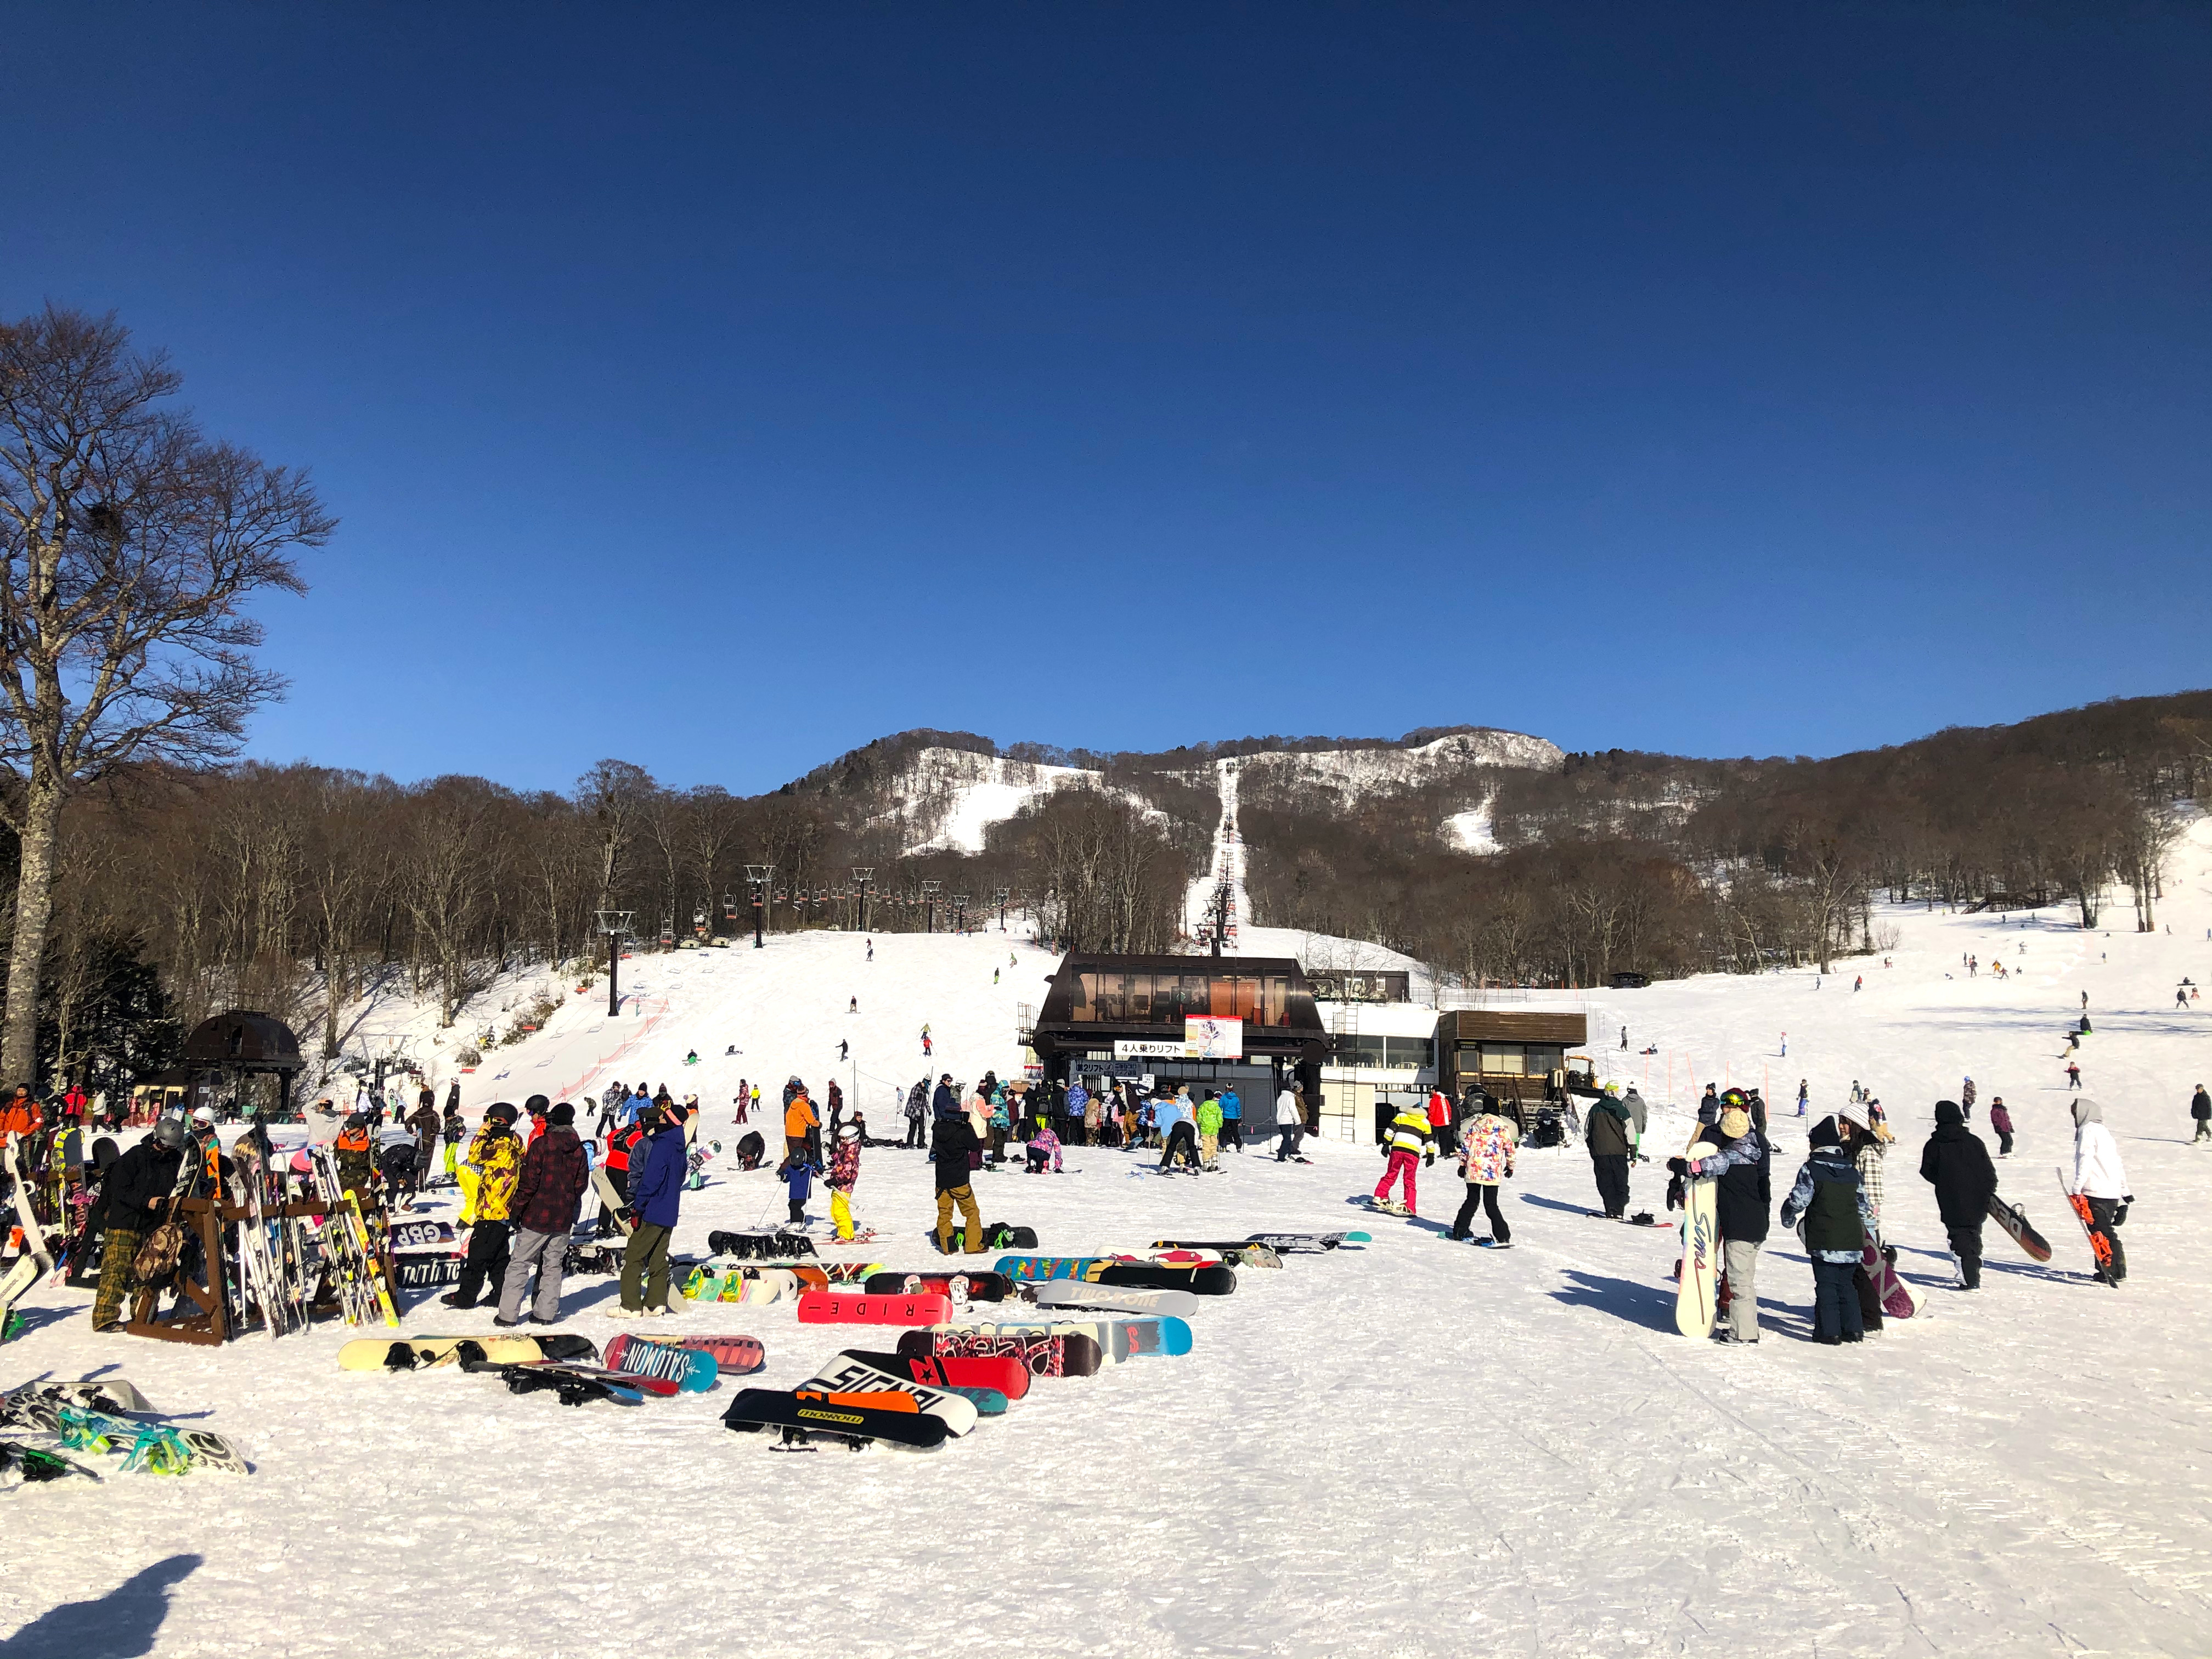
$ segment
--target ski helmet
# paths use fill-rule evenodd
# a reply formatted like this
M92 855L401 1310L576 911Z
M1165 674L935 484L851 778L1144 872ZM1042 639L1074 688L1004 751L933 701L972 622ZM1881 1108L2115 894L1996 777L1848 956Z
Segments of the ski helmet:
M181 1146L185 1138L184 1123L173 1115L161 1119L153 1128L150 1138L155 1146L167 1149L173 1150Z

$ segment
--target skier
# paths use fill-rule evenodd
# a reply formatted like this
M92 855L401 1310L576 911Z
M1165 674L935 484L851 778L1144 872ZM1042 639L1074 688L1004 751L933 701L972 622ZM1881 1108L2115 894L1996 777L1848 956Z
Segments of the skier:
M733 1126L744 1126L748 1121L750 1085L747 1080L741 1078L738 1090L732 1101L737 1109L732 1120Z
M1822 1119L1808 1133L1810 1152L1781 1208L1784 1225L1795 1226L1803 1218L1802 1236L1814 1274L1816 1340L1827 1346L1864 1340L1860 1302L1853 1289L1853 1272L1861 1263L1865 1240L1875 1230L1875 1220L1859 1186L1858 1174L1842 1147L1837 1119Z
M1807 1116L1808 1106L1808 1081L1802 1078L1796 1098L1796 1116L1802 1120Z
M1972 1109L1977 1097L1976 1085L1970 1075L1963 1079L1959 1104L1961 1109L1963 1121L1971 1123Z
M2191 1115L2195 1122L2195 1129L2191 1141L2192 1145L2212 1140L2212 1094L2209 1094L2204 1085L2201 1083L2197 1087L2191 1103Z
M841 1039L840 1043L840 1063L846 1061L849 1056L849 1043L848 1040Z
M805 1203L811 1194L811 1181L817 1171L804 1152L788 1153L776 1170L777 1178L787 1185L788 1203L788 1223L793 1228L802 1228L805 1222Z
M2126 1276L2125 1256L2118 1236L2132 1200L2118 1152L2097 1103L2085 1096L2073 1103L2072 1114L2075 1126L2075 1168L2068 1192L2085 1199L2090 1213L2087 1226L2094 1245L2101 1237L2108 1253L2108 1265L2097 1268L2096 1281L2117 1286Z
M522 1142L512 1129L519 1113L511 1103L497 1102L487 1108L482 1125L470 1146L465 1161L474 1172L473 1217L466 1255L457 1288L440 1299L442 1305L459 1309L475 1307L487 1283L502 1290L509 1256L510 1213L523 1154Z
M1987 1115L1990 1127L1998 1135L2000 1143L1997 1157L2008 1157L2012 1151L2014 1131L2012 1120L2002 1096L1993 1096Z
M1491 1230L1486 1243L1496 1248L1510 1248L1510 1229L1499 1207L1499 1185L1514 1175L1514 1153L1519 1130L1510 1120L1486 1109L1469 1121L1458 1171L1468 1187L1449 1237L1462 1243L1470 1238L1470 1227L1479 1206L1486 1212Z
M863 1127L856 1121L845 1123L836 1131L827 1175L833 1224L839 1240L850 1242L855 1234L851 1208L851 1195L857 1181L864 1134Z
M1958 1269L1957 1289L1978 1290L1982 1263L1981 1228L1996 1184L1993 1165L1981 1140L1966 1127L1962 1104L1940 1100L1935 1106L1936 1127L1923 1148L1920 1166L1921 1177L1935 1187L1940 1213Z
M938 1091L947 1107L937 1115L932 1158L937 1215L935 1235L940 1254L951 1255L951 1218L957 1205L963 1218L962 1243L966 1254L981 1254L984 1249L982 1227L969 1174L969 1156L975 1145L972 1127L951 1102L949 1073Z
M1276 1162L1287 1161L1297 1154L1297 1139L1303 1120L1300 1098L1287 1077L1278 1095L1275 1110L1275 1122L1279 1138Z
M510 1328L524 1322L522 1308L533 1267L537 1273L536 1293L528 1321L542 1326L558 1322L569 1236L577 1219L589 1176L585 1149L574 1127L574 1105L564 1101L550 1108L545 1132L531 1145L523 1158L512 1206L518 1231L501 1289L495 1325Z
M133 1264L149 1230L177 1188L187 1138L182 1121L167 1115L157 1121L150 1133L124 1153L107 1169L90 1221L104 1229L104 1244L91 1326L97 1333L118 1329L125 1300L136 1285Z
M1716 1224L1723 1241L1723 1284L1729 1324L1714 1333L1716 1340L1747 1346L1759 1340L1756 1285L1758 1259L1768 1233L1771 1212L1771 1146L1742 1098L1731 1091L1713 1124L1702 1129L1693 1147L1710 1145L1714 1150L1694 1158L1670 1159L1667 1168L1680 1179L1715 1178Z
M642 1146L645 1166L633 1176L631 1194L637 1223L624 1251L619 1307L607 1310L609 1316L630 1318L667 1316L668 1243L679 1218L681 1188L687 1169L683 1133L667 1123L659 1109L654 1107L641 1115L640 1122L647 1138Z
M873 947L872 939L869 939L866 942L866 961L872 963L873 958Z
M2069 1080L2069 1091L2079 1091L2081 1087L2081 1069L2077 1063L2069 1060L2065 1069Z
M1416 1163L1432 1166L1436 1150L1425 1109L1410 1106L1401 1109L1390 1124L1382 1149L1388 1161L1385 1170L1372 1195L1376 1207L1389 1209L1388 1194L1394 1182L1403 1181L1403 1215L1417 1218Z
M1626 1217L1629 1197L1628 1165L1632 1149L1631 1114L1619 1097L1617 1084L1608 1084L1586 1116L1585 1138L1605 1218L1620 1220ZM1717 1111L1717 1097L1710 1094L1708 1097Z

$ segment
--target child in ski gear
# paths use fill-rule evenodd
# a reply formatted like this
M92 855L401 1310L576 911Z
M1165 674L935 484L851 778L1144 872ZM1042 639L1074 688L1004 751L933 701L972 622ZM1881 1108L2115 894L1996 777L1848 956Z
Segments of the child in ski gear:
M1618 1085L1608 1085L1587 1114L1585 1138L1603 1211L1607 1218L1620 1219L1626 1216L1630 1196L1628 1167L1632 1147L1631 1114L1618 1095ZM1717 1111L1717 1099L1709 1087L1708 1099Z
M1816 1340L1828 1346L1864 1340L1861 1306L1853 1285L1853 1273L1862 1261L1864 1245L1876 1224L1860 1184L1858 1173L1843 1146L1838 1121L1830 1117L1817 1123L1808 1135L1811 1151L1782 1206L1781 1218L1785 1227L1804 1223L1801 1235L1811 1261L1815 1280Z
M519 1114L511 1103L499 1102L489 1106L465 1158L475 1176L474 1207L467 1253L456 1290L440 1299L445 1306L461 1308L474 1307L487 1284L502 1289L509 1257L510 1214L524 1150L512 1127Z
M1471 1224L1479 1205L1487 1214L1492 1242L1501 1246L1510 1243L1510 1229L1499 1207L1499 1186L1514 1175L1514 1152L1519 1132L1512 1121L1486 1110L1473 1119L1467 1127L1458 1172L1467 1185L1466 1194L1452 1225L1450 1237L1462 1242L1469 1237Z
M2125 1279L2127 1268L2117 1230L2124 1222L2131 1198L2116 1143L2103 1121L2100 1105L2086 1096L2072 1103L2072 1114L2075 1126L2074 1170L2067 1190L2086 1200L2090 1213L2088 1226L2094 1243L2101 1237L2109 1254L2109 1265L2099 1267L2097 1280L2116 1285Z
M1200 1167L1206 1169L1216 1168L1222 1126L1224 1120L1218 1099L1208 1091L1195 1109Z
M518 1231L500 1291L500 1309L494 1323L508 1328L521 1323L522 1306L533 1267L538 1275L531 1319L542 1325L557 1322L570 1232L578 1217L589 1175L585 1150L574 1128L574 1107L565 1101L549 1109L546 1131L530 1145L522 1160L512 1206Z
M788 1200L788 1220L793 1227L803 1226L805 1220L805 1206L811 1194L811 1182L817 1169L801 1154L788 1154L775 1173L787 1186Z
M856 1184L865 1132L864 1126L856 1120L842 1125L833 1146L827 1179L830 1188L832 1220L839 1240L850 1241L855 1232L850 1207L852 1193Z
M1919 1168L1922 1177L1935 1187L1940 1212L1965 1290L1979 1288L1982 1255L1981 1227L1996 1184L1993 1165L1981 1140L1966 1127L1962 1105L1942 1100L1935 1107L1936 1128L1924 1146Z
M1389 1127L1382 1150L1388 1160L1384 1173L1371 1194L1377 1205L1384 1204L1392 1184L1402 1179L1405 1212L1408 1217L1417 1216L1416 1164L1433 1164L1436 1148L1424 1107L1409 1106L1400 1110Z
M1058 1173L1062 1171L1061 1141L1048 1123L1037 1129L1029 1142L1027 1149L1028 1173L1035 1174L1046 1172L1048 1164L1051 1172Z

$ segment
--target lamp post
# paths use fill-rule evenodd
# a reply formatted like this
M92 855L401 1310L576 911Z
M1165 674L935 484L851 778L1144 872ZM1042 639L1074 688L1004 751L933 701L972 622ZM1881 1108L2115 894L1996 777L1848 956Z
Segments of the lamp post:
M852 866L852 872L858 887L859 900L858 909L858 930L866 933L868 926L867 897L867 887L872 874L872 866Z
M926 931L933 934L934 907L937 896L941 890L941 883L936 880L925 880L921 883L921 896L926 913Z
M596 914L598 928L608 937L609 1016L613 1017L619 1014L618 969L620 940L629 930L635 912L599 909Z
M768 884L773 876L775 866L771 865L745 866L747 878L751 886L751 901L755 927L755 949L763 948L763 902Z

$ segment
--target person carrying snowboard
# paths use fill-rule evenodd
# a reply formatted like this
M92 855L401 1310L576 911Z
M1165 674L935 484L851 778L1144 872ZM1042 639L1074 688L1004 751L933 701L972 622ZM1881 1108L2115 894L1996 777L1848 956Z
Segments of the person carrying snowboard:
M105 1229L103 1250L91 1323L95 1333L118 1329L125 1300L136 1285L133 1265L148 1233L156 1225L177 1187L187 1139L182 1120L167 1115L157 1121L150 1133L124 1152L106 1170L89 1222Z
M1981 1230L1996 1182L1993 1165L1983 1142L1966 1127L1961 1104L1939 1100L1935 1108L1936 1127L1923 1148L1920 1165L1921 1176L1935 1187L1940 1212L1958 1268L1960 1289L1978 1290L1982 1263Z
M2075 1127L2074 1170L2067 1191L2085 1200L2090 1215L2086 1224L2094 1248L2100 1238L2106 1248L2106 1263L2097 1267L2095 1280L2116 1286L2126 1278L2126 1259L2118 1235L2132 1200L2116 1142L2103 1121L2100 1105L2086 1096L2071 1103Z
M2209 1094L2204 1085L2200 1083L2196 1088L2191 1104L2191 1115L2196 1126L2191 1140L2192 1145L2212 1140L2212 1094Z
M1510 1246L1510 1229L1499 1207L1499 1185L1514 1175L1514 1154L1519 1131L1512 1121L1487 1109L1469 1121L1462 1143L1458 1172L1468 1188L1449 1236L1461 1243L1469 1239L1471 1224L1479 1206L1486 1212L1491 1229L1488 1243L1498 1249Z
M476 1305L487 1284L503 1289L509 1254L511 1207L525 1149L513 1128L519 1111L511 1103L497 1102L487 1108L482 1126L469 1146L466 1163L474 1172L473 1218L466 1255L457 1288L440 1299L442 1305L464 1310Z
M1401 1108L1389 1127L1382 1150L1388 1160L1384 1172L1372 1195L1376 1207L1389 1208L1388 1195L1393 1183L1403 1180L1403 1213L1409 1218L1418 1217L1416 1172L1419 1164L1433 1164L1436 1150L1424 1106Z
M1842 1146L1838 1120L1827 1117L1815 1125L1808 1135L1810 1152L1782 1206L1781 1219L1786 1227L1803 1223L1801 1233L1814 1274L1816 1340L1826 1346L1863 1340L1861 1304L1853 1285L1854 1271L1861 1265L1866 1239L1875 1231L1873 1215L1859 1187L1859 1174Z
M1604 1218L1619 1220L1626 1218L1630 1195L1628 1166L1632 1147L1632 1115L1619 1097L1619 1085L1610 1083L1592 1106L1586 1118L1585 1135ZM1718 1112L1717 1096L1709 1097L1714 1111Z
M523 1322L522 1309L533 1267L538 1275L530 1322L546 1326L558 1322L568 1240L588 1182L588 1165L583 1145L574 1129L574 1105L564 1101L550 1108L546 1130L528 1146L520 1170L512 1207L517 1227L512 1253L501 1283L495 1325L509 1328Z
M1725 1329L1716 1328L1715 1339L1735 1344L1753 1345L1759 1340L1756 1284L1759 1256L1770 1228L1771 1146L1751 1115L1747 1097L1733 1089L1723 1099L1717 1121L1704 1127L1691 1150L1698 1156L1668 1160L1668 1169L1677 1179L1715 1178L1715 1221L1723 1243L1723 1294L1729 1319Z
M865 1127L856 1120L841 1125L832 1146L826 1181L830 1189L831 1218L839 1240L851 1241L855 1229L851 1211L851 1195L857 1182Z

